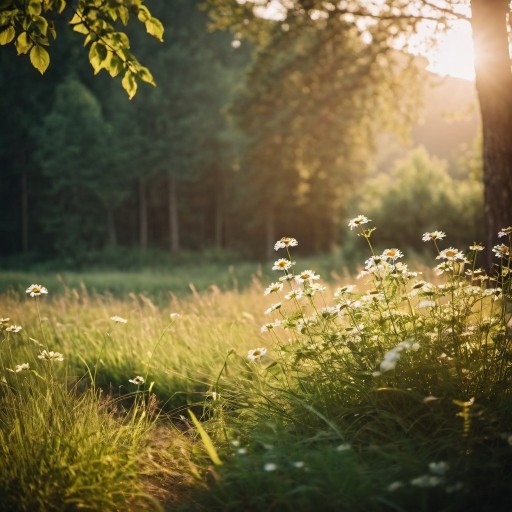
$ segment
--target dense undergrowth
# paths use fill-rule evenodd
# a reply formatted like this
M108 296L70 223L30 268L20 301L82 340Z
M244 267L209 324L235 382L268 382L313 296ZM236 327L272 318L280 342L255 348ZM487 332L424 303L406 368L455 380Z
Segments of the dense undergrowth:
M276 250L285 251L272 267L277 276L266 288L256 281L244 291L215 288L182 299L170 294L164 306L139 293L122 300L70 289L52 298L41 284L26 291L34 297L20 298L19 293L4 294L0 300L3 330L0 399L4 413L0 426L0 489L4 510L266 510L429 511L506 511L512 498L509 476L512 472L512 369L510 320L512 227L500 232L502 243L493 248L496 263L489 276L475 264L482 246L475 244L466 251L443 245L445 234L438 231L424 233L436 259L435 278L409 269L400 250L393 248L375 252L369 220L361 215L349 223L368 244L369 257L352 283L325 284L317 273L292 261L297 241L286 237L276 243Z

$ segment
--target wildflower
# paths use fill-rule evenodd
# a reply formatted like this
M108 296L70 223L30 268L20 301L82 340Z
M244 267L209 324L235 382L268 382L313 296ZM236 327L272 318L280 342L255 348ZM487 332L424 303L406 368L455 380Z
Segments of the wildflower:
M285 271L291 268L291 267L294 263L287 259L283 258L276 260L273 265L272 270L281 270Z
M496 256L497 257L509 257L510 255L510 249L507 245L503 244L501 244L493 247L492 251Z
M32 297L40 296L44 294L48 294L48 290L46 288L41 285L36 284L32 284L28 289L27 287L26 293L28 294Z
M302 461L297 461L292 463L293 467L298 468L296 469L301 469L305 467L305 463Z
M323 307L320 311L320 315L325 319L334 318L338 316L340 312L338 308L339 307L331 306L332 307L325 306L327 307Z
M463 483L459 481L451 485L445 487L445 491L446 493L450 493L462 490L463 488Z
M423 234L422 239L425 242L433 240L439 240L445 238L446 234L442 231L436 231L438 230L431 232L427 232Z
M270 462L269 462L265 464L263 468L265 472L272 472L276 470L277 468L277 464Z
M300 272L296 277L295 275L295 280L299 283L303 283L307 282L308 283L313 280L317 280L321 277L319 275L315 274L315 272L311 270L307 270Z
M390 273L391 277L402 277L405 279L410 279L418 276L418 272L409 271L408 268L407 264L406 264L399 262L397 263L396 263L391 274Z
M247 449L242 447L237 450L237 454L242 455L248 454L247 453Z
M358 215L358 216L350 220L348 224L351 230L354 228L358 227L363 224L370 222L370 219L363 215Z
M178 313L170 313L169 317L173 320L178 319L181 315ZM123 322L126 323L126 322L127 321ZM119 318L118 316L117 318Z
M510 235L512 232L512 226L508 226L510 227L503 228L498 234L498 238L499 236L500 238L504 236Z
M476 251L480 251L484 250L484 246L483 245L478 243L475 243L469 247L469 249L476 252Z
M64 359L63 354L62 354L58 352L43 350L38 356L39 359L46 360L51 362L56 361L63 361Z
M348 294L352 292L356 287L355 285L348 285L341 287L337 288L334 294L334 298L338 298L344 295L344 294Z
M407 350L411 348L411 344L407 341L402 341L395 347L387 352L386 353L380 365L380 371L383 372L389 371L395 369L397 363L403 350Z
M450 261L467 261L465 258L463 253L457 249L450 247L440 252L436 259L444 259Z
M279 282L276 282L272 283L265 289L264 294L265 296L270 294L272 293L276 293L281 291L283 287L283 284Z
M22 329L22 327L18 325L12 325L6 328L7 333L8 332L12 332L17 333L21 331Z
M434 487L442 483L443 479L438 476L425 474L410 481L411 484L418 487L423 487L425 488L430 487Z
M403 255L401 251L395 248L390 248L392 249L387 249L383 252L382 257L393 260L393 261L399 258L403 257Z
M303 295L303 294L302 290L299 290L295 289L293 290L284 296L288 300L297 299L301 299Z
M267 349L264 347L259 348L253 349L248 351L248 356L247 356L249 360L254 361L259 359L267 354Z
M267 332L281 325L281 321L277 320L278 321L268 323L263 325L260 330L262 331L260 332Z
M437 358L439 363L443 364L447 364L449 365L453 362L453 358L449 356L445 353L444 352Z
M295 279L295 276L292 274L289 273L284 275L279 278L279 281L283 283L287 281L291 281L291 280Z
M126 324L127 322L127 320L119 316L115 315L115 316L110 317L111 320L117 323L121 323Z
M29 363L23 363L19 365L16 365L15 368L15 372L20 372L24 370L29 370L30 368Z
M281 308L282 306L281 302L273 304L268 308L266 309L264 313L267 315Z
M10 320L11 319L7 317L5 318L0 318L0 325L7 324Z
M282 237L280 240L275 243L274 248L277 252L280 248L284 248L296 246L299 244L295 238L287 237Z
M417 309L429 308L433 308L437 305L435 301L426 299L421 301L416 305Z
M428 466L431 473L435 475L441 476L445 475L449 467L447 463L443 461L439 461L441 462L430 462Z
M132 379L129 379L129 383L130 382L136 385L141 385L145 383L145 379L141 376L137 376Z
M387 486L387 489L389 492L393 492L401 488L405 485L403 482L399 481L394 481L396 482L393 482Z
M311 283L308 288L303 291L303 295L310 297L314 296L317 292L322 292L326 290L326 287L318 284L316 283Z
M442 275L443 273L452 272L453 270L453 264L449 261L444 261L437 266L433 269L435 270L437 275Z

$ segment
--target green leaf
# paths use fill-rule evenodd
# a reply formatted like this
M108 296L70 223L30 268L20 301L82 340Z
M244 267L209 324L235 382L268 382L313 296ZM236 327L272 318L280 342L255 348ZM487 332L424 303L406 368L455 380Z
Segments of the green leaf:
M93 43L92 43L90 48L89 55L89 60L94 70L94 74L97 74L104 66L104 62L107 57L107 50L104 45L98 41Z
M1 32L0 33L0 45L4 45L8 44L14 39L15 35L15 31L14 27L10 26L5 30Z
M75 31L86 35L89 34L89 29L82 23L80 23L73 26L73 30Z
M48 28L48 22L44 17L40 16L34 16L32 20L32 26L34 26L38 28L40 34L44 36L48 35L47 34Z
M124 26L125 25L126 26L129 20L129 12L127 8L125 6L121 5L118 8L118 13L121 20Z
M127 70L122 80L122 85L129 97L129 99L132 99L136 93L137 89L137 84L134 76L132 72Z
M17 51L18 55L27 53L33 45L28 36L27 32L22 32L18 37L16 40L15 44Z
M154 86L156 86L156 84L152 75L148 68L142 66L141 65L137 71L137 76L142 80Z
M30 0L26 6L26 13L31 16L37 16L41 14L42 10L42 1L40 0Z
M162 24L158 19L154 18L151 18L145 22L146 31L151 35L152 35L160 41L163 41L163 38L164 28Z
M215 465L221 465L223 461L221 461L210 437L201 424L191 409L187 409L190 416L200 435L201 439L210 458Z
M116 76L123 70L123 61L115 54L109 54L110 58L107 59L105 63L105 68L112 78Z
M145 23L147 21L151 19L151 15L150 12L146 6L142 5L139 8L137 15L139 20L140 21Z
M33 66L40 71L41 75L45 72L49 65L50 61L50 57L48 51L41 46L37 45L33 46L30 52L30 59Z
M78 24L82 22L82 15L75 13L71 20L70 19L69 24L73 25Z

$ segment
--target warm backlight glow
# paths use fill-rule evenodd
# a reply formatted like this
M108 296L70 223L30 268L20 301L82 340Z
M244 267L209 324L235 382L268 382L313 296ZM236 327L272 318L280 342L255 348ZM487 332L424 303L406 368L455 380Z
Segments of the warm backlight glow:
M470 80L475 80L473 42L472 41L471 28L469 23L460 21L444 34L439 36L439 42L436 48L428 51L425 55L429 61L428 69L431 71L441 75L447 75Z

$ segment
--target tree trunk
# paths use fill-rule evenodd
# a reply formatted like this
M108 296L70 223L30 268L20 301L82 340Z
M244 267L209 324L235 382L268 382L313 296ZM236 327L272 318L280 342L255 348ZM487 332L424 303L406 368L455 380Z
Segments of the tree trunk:
M141 250L145 252L148 246L148 220L147 191L146 180L141 177L138 181L139 214L139 245Z
M480 104L483 132L483 166L485 195L484 200L484 208L487 252L487 262L489 267L492 256L490 250L497 241L497 234L499 230L512 224L512 78L507 25L507 15L509 11L509 0L472 0L472 24L475 58L476 86Z
M28 215L29 217L28 208L28 192L27 175L24 170L21 175L21 232L22 252L26 253L28 250Z
M177 187L176 178L173 176L169 176L168 181L168 202L169 224L169 249L172 254L176 254L180 251L179 236L178 210L177 205Z
M114 216L112 210L107 211L108 233L108 242L111 247L113 247L117 246L117 235L115 225Z
M274 255L274 245L276 241L275 228L275 223L274 212L273 207L269 207L266 211L265 229L266 239L266 256L269 261L273 259Z
M215 196L215 224L214 228L215 232L215 245L216 249L221 250L223 246L223 230L224 218L223 197L222 190L218 189Z

